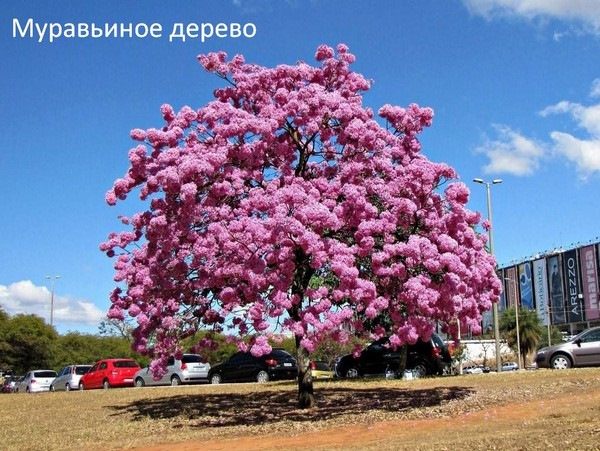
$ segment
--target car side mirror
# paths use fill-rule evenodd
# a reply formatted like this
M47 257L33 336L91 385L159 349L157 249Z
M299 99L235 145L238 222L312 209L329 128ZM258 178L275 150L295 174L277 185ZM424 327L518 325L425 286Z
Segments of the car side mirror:
M575 344L579 347L581 347L582 340L581 339L577 339L576 341L575 339Z

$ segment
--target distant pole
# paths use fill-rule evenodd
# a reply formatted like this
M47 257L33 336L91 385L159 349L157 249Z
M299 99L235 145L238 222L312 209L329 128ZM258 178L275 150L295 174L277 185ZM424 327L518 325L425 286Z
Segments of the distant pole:
M546 314L547 327L548 341L548 346L551 346L551 328L550 313L549 302L550 304L550 299L548 299L548 304L546 307L547 316Z
M520 340L519 317L519 304L518 299L519 298L515 297L515 310L516 332L517 348L518 366L520 370L522 368L521 363ZM516 290L516 282L510 278L506 278L504 279L515 284L515 292Z
M48 276L44 277L51 280L51 297L50 318L50 325L53 326L53 320L54 300L54 291L55 281L61 277L60 275L56 275L54 276Z
M459 343L461 342L461 336L460 319L457 318L457 327L458 331L457 331ZM461 356L459 363L459 374L462 375L463 373L463 364L462 353Z
M490 253L493 257L494 253L492 215L491 194L490 185L502 183L502 179L495 179L490 182L484 182L481 178L476 178L472 180L477 183L483 184L486 186L487 200L488 220L491 226L488 232ZM494 329L496 360L496 366L497 372L501 372L502 368L500 345L499 335L500 336L499 328L498 307L497 302L494 302L492 306Z
M518 366L520 370L521 368L521 360L520 339L519 318L519 301L516 297L515 299L515 308L516 330L517 344Z

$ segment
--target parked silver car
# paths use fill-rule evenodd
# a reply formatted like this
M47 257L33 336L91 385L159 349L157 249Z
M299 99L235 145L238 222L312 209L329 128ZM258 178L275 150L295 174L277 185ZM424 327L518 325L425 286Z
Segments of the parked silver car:
M51 383L57 375L56 371L50 370L34 370L27 373L24 378L16 387L16 392L20 393L24 392L31 393L49 391Z
M515 362L505 362L503 363L502 364L501 371L515 371L519 370L519 365Z
M600 327L594 327L584 331L565 342L541 349L537 352L535 362L539 368L543 368L564 369L573 367L594 366L600 366Z
M74 390L78 390L79 381L83 375L87 373L92 366L93 365L68 365L59 371L58 375L50 385L50 391L55 391L64 390L69 391Z
M171 385L175 386L183 383L204 382L208 382L208 373L210 369L210 364L203 361L202 356L195 354L184 354L181 360L177 360L172 357L169 360L167 366L167 373L159 380L154 379L149 367L141 368L134 376L134 385L137 387L163 385Z

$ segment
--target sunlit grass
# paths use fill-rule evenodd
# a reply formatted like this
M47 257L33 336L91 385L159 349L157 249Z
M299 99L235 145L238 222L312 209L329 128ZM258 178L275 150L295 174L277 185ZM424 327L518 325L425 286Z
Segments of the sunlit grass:
M318 408L307 411L296 409L296 383L200 385L174 387L138 388L30 394L0 394L0 449L9 450L38 449L48 450L69 449L118 449L184 441L248 435L294 434L348 425L397 420L449 418L461 412L477 411L510 403L549 399L557 395L572 393L574 397L589 395L590 390L600 390L600 368L562 371L545 370L435 378L407 381L377 379L348 381L315 381ZM569 422L562 411L560 421ZM548 425L558 418L547 417Z

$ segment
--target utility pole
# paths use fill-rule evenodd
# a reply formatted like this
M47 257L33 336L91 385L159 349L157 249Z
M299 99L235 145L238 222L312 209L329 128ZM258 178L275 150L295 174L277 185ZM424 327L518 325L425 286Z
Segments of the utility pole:
M493 235L492 211L490 185L502 183L502 179L495 179L490 182L484 182L481 178L476 178L472 180L477 183L483 184L486 186L487 200L488 220L490 224L490 228L488 232L490 254L494 256ZM499 334L500 336L499 328L498 307L498 303L494 302L492 307L494 328L495 347L496 355L496 367L498 374L502 369L500 343Z

